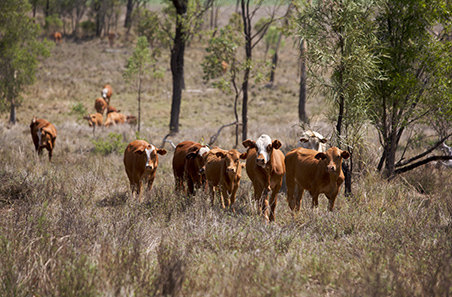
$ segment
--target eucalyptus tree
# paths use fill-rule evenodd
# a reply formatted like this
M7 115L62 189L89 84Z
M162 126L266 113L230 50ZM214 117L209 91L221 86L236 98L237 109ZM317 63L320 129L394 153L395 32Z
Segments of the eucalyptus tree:
M404 167L426 155L432 148L421 154L416 158L405 159L404 152L397 161L397 153L402 136L415 125L434 120L441 122L441 118L449 116L448 110L451 106L451 78L450 43L447 38L451 24L450 16L451 10L451 3L446 0L433 0L427 5L422 0L384 0L379 7L375 21L378 27L377 36L384 50L381 54L380 68L387 79L375 82L372 95L369 99L372 123L378 130L383 151L377 169L384 171L385 175L389 177L413 167ZM434 144L433 148L449 137L449 133L443 133L443 136L438 143Z
M307 44L307 48L301 47L302 58L308 62L312 86L327 94L327 99L332 99L333 109L330 120L335 125L336 141L338 146L349 151L351 155L350 162L350 168L344 163L344 172L346 176L345 185L346 194L351 194L351 172L353 168L353 151L367 117L368 105L372 83L381 78L379 68L378 41L375 34L376 27L374 22L375 2L371 0L340 0L336 1L320 0L313 4L308 3L299 10L298 23L298 34Z
M5 0L0 2L0 82L0 110L5 111L9 106L10 114L9 123L16 124L16 107L20 106L21 99L20 94L26 86L32 84L35 80L35 75L38 64L38 57L43 56L45 57L50 55L49 51L50 45L46 40L42 41L38 39L40 32L40 28L29 15L31 8L27 0Z

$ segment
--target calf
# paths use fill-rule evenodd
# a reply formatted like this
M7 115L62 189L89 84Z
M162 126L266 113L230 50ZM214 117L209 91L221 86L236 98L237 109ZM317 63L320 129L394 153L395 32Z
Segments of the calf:
M277 202L277 195L281 187L283 178L285 171L284 155L279 149L281 146L281 142L277 140L272 141L268 135L262 134L256 142L249 140L245 140L242 145L247 148L246 171L253 184L254 190L254 196L255 200L260 202L261 209L264 216L268 221L275 221L275 210ZM268 195L271 190L270 202L268 199Z
M45 148L49 151L49 161L51 161L53 148L54 148L57 135L57 131L53 124L44 119L37 119L34 116L30 125L31 135L35 146L35 150L38 152L38 156L42 154L42 149Z
M142 194L143 180L147 181L147 190L150 191L154 181L158 164L158 155L164 155L168 152L164 149L159 149L143 140L135 140L128 145L124 153L124 164L126 172L130 182L131 191L133 196L135 191L139 196L139 202L142 203Z
M210 150L208 147L192 141L183 141L176 146L174 154L172 166L173 166L173 172L175 179L175 187L177 192L185 191L184 182L185 180L187 182L188 194L193 195L195 188L199 188L205 181L205 176L201 170L204 166L206 160L205 156Z
M108 84L107 84L103 86L101 93L102 97L103 97L107 104L107 106L109 106L111 97L113 94L112 87Z
M305 189L312 195L312 207L318 207L318 197L321 193L325 194L329 201L328 209L332 211L341 185L344 180L344 175L341 167L343 159L348 159L350 155L347 151L343 151L336 147L332 147L325 152L320 152L313 150L301 148L294 149L286 155L285 162L287 168L286 179L288 191L288 203L292 211L299 212L302 198Z
M95 100L95 110L99 113L103 115L105 110L107 109L108 105L106 101L102 98L100 97Z
M321 152L326 152L326 147L327 139L323 137L320 133L314 131L309 130L305 131L304 131L300 137L298 146L303 148L315 150Z
M116 39L120 37L120 34L119 33L109 32L107 38L108 36L108 39L110 47L113 47L114 45L115 38Z
M116 112L111 112L107 114L107 118L104 125L106 126L104 127L109 127L113 125L113 126L117 124L124 124L126 121L126 116L123 114Z
M235 201L236 195L240 182L242 169L245 165L240 162L240 159L246 159L247 154L245 153L240 154L237 150L233 149L227 151L216 148L212 148L206 156L205 173L206 177L211 193L211 204L214 205L215 190L219 188L221 189L220 194L220 199L222 208L231 208Z
M96 114L91 114L83 118L87 120L88 120L89 127L102 126L103 124L103 115L100 113L94 113Z

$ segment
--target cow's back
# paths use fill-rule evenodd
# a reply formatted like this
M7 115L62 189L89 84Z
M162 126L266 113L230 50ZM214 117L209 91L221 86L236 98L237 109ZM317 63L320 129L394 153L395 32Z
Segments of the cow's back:
M329 178L325 168L324 168L319 160L314 157L320 152L314 150L302 148L296 148L291 151L286 155L285 159L286 169L287 178L295 178L300 185L305 189L310 191L314 190L319 187L321 183L329 182Z
M221 178L221 175L225 174L225 170L223 167L224 160L216 155L217 152L222 151L227 154L227 151L225 151L219 148L214 148L209 151L209 152L206 158L205 172L208 182L214 186L218 186L220 182Z
M188 150L192 147L197 145L200 147L201 145L196 143L192 141L184 141L180 143L176 146L176 147L173 158L173 170L175 178L180 178L182 179L184 175L185 164L187 160L186 157Z

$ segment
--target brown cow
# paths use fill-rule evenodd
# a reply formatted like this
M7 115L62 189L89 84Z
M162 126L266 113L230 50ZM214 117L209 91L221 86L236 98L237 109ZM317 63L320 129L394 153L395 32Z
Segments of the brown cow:
M100 97L95 100L95 110L99 113L103 115L108 106L107 102L102 98Z
M104 127L109 127L113 125L113 126L117 124L124 124L126 121L126 116L123 114L116 112L111 112L107 114L107 118L104 125L106 126Z
M131 192L132 190L132 197L136 191L139 196L139 202L142 203L142 194L143 180L147 181L147 190L151 191L158 165L158 154L164 155L168 152L164 149L159 149L143 140L136 140L129 143L129 144L124 153L124 163L126 172L130 182Z
M127 115L126 118L126 122L131 125L137 125L137 117L132 115Z
M121 112L121 110L117 110L116 108L112 106L108 106L107 109L107 116L108 114L108 113L115 112L119 112L117 113Z
M248 139L243 142L244 147L247 148L246 171L253 184L254 190L254 196L255 200L260 202L263 215L269 221L275 221L275 210L277 202L277 195L281 187L283 178L285 171L284 155L279 149L281 146L281 142L277 140L272 141L268 135L262 134L256 142L252 141ZM268 195L271 190L270 202L268 199Z
M56 44L60 44L61 43L62 35L60 32L56 31L57 32L53 32L51 35L51 36L55 42Z
M103 124L103 115L100 113L94 113L96 114L91 114L83 118L87 120L88 120L89 127L102 126Z
M318 207L318 198L319 194L324 193L329 200L328 210L332 211L334 206L335 200L338 194L340 187L344 180L344 175L341 168L343 159L348 159L350 155L347 151L343 151L333 146L324 153L313 150L301 148L297 148L287 153L285 161L287 168L286 179L288 190L288 203L292 211L299 212L302 198L305 189L309 191L312 197L312 207Z
M44 119L37 119L34 116L30 125L31 134L35 147L35 148L39 155L43 154L42 153L42 149L45 148L49 151L49 161L51 161L52 153L57 135L57 131L53 124Z
M205 159L204 155L208 153L210 149L208 147L192 141L183 141L176 146L173 158L173 171L175 179L176 192L185 191L184 185L184 181L187 181L188 194L193 195L195 188L199 188L205 181L205 176L201 171L205 163Z
M215 190L219 188L221 189L220 194L220 200L222 208L231 208L235 201L236 195L240 182L242 169L245 165L240 162L240 159L246 159L247 154L245 153L240 154L237 150L233 149L226 151L215 147L210 150L206 157L205 174L211 193L211 204L214 205Z
M108 107L110 105L110 101L111 97L113 94L112 88L109 84L105 84L102 89L101 94L105 101L106 101Z
M120 34L119 33L109 32L107 38L108 36L108 39L110 47L113 47L114 45L115 38L116 39L120 37Z

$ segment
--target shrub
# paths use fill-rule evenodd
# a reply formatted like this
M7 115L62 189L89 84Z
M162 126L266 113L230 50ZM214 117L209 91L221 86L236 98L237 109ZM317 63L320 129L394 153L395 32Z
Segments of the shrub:
M96 31L96 25L94 22L90 21L84 21L79 24L79 25L82 30L84 36L91 36L95 35Z
M77 117L77 122L83 119L83 118L88 112L87 110L82 103L78 103L71 106L71 110L69 113L69 115L76 115Z
M120 154L124 153L125 150L128 144L124 142L123 139L122 135L117 133L109 133L108 135L108 139L106 140L100 139L96 141L97 140L91 140L95 147L93 151L96 154L107 155L116 152Z
M59 19L58 15L54 14L45 18L45 25L44 27L46 31L50 32L59 31L63 27L63 23L61 19Z

